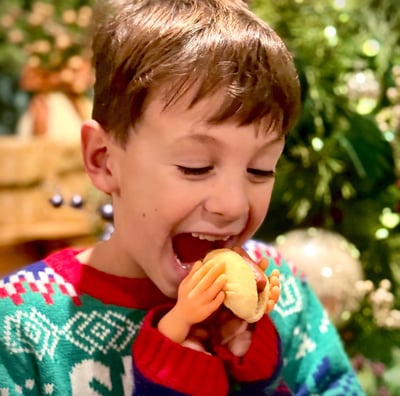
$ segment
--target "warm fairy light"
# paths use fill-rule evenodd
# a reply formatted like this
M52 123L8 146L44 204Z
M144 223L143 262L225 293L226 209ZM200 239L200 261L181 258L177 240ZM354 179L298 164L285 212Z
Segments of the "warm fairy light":
M400 214L394 212L389 208L385 208L382 212L381 216L380 217L380 221L384 227L391 229L393 229L399 225L400 223Z
M314 137L311 142L312 146L315 151L319 151L324 147L324 143L322 139L318 137Z
M332 46L336 45L338 41L337 32L336 28L335 27L330 25L331 26L327 26L324 30L324 34L327 39L328 43Z
M380 51L381 46L379 42L375 39L369 39L365 41L362 46L362 50L364 54L370 57L376 56Z
M336 0L333 2L333 6L337 9L343 9L345 8L347 4L346 0Z
M389 235L389 232L387 228L379 228L375 233L375 238L378 240L387 239Z

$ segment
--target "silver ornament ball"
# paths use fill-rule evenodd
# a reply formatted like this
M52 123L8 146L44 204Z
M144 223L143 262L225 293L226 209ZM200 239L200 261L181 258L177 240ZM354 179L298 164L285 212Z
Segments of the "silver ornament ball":
M358 282L362 281L364 277L358 250L340 234L321 229L311 228L294 230L278 237L276 241L276 246L286 260L293 265L305 275L310 285L327 311L330 318L335 325L339 327L358 309L361 297L356 287Z

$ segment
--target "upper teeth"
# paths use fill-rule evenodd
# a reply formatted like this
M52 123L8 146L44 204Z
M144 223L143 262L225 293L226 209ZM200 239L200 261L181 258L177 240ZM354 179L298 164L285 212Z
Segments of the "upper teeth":
M214 236L203 234L195 233L190 234L194 237L198 238L202 240L214 241L221 240L225 241L229 239L229 236L223 237Z

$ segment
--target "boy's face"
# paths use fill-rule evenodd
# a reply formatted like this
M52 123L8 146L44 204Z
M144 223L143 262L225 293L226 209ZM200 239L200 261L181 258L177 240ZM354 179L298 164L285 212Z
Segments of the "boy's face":
M122 148L106 135L107 157L105 175L113 198L115 230L110 240L103 243L109 254L104 255L104 263L97 263L98 267L108 268L116 274L138 277L148 276L168 296L175 297L179 283L188 272L194 261L203 257L207 251L219 247L231 247L243 244L257 229L265 217L273 188L275 167L284 145L284 138L276 131L256 134L254 125L240 127L230 121L216 126L204 122L220 102L218 95L207 99L187 111L188 95L163 111L162 96L155 98L148 106L141 121L135 128L126 147ZM98 131L92 131L91 139L95 139L96 133L102 133L100 126ZM112 256L112 264L105 261Z

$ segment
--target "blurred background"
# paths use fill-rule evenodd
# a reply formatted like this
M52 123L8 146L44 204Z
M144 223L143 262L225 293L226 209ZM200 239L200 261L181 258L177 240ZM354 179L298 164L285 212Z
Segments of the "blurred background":
M294 56L301 77L303 109L299 123L288 137L285 151L278 167L276 184L269 214L257 236L276 245L292 265L307 276L338 329L363 385L369 395L400 395L400 8L396 0L254 0L249 4L259 16L273 26L284 39ZM84 174L79 150L79 127L81 120L90 116L92 76L88 33L91 17L91 0L36 1L24 0L0 0L0 275L67 245L82 246L107 236L112 227L106 199L93 190Z

